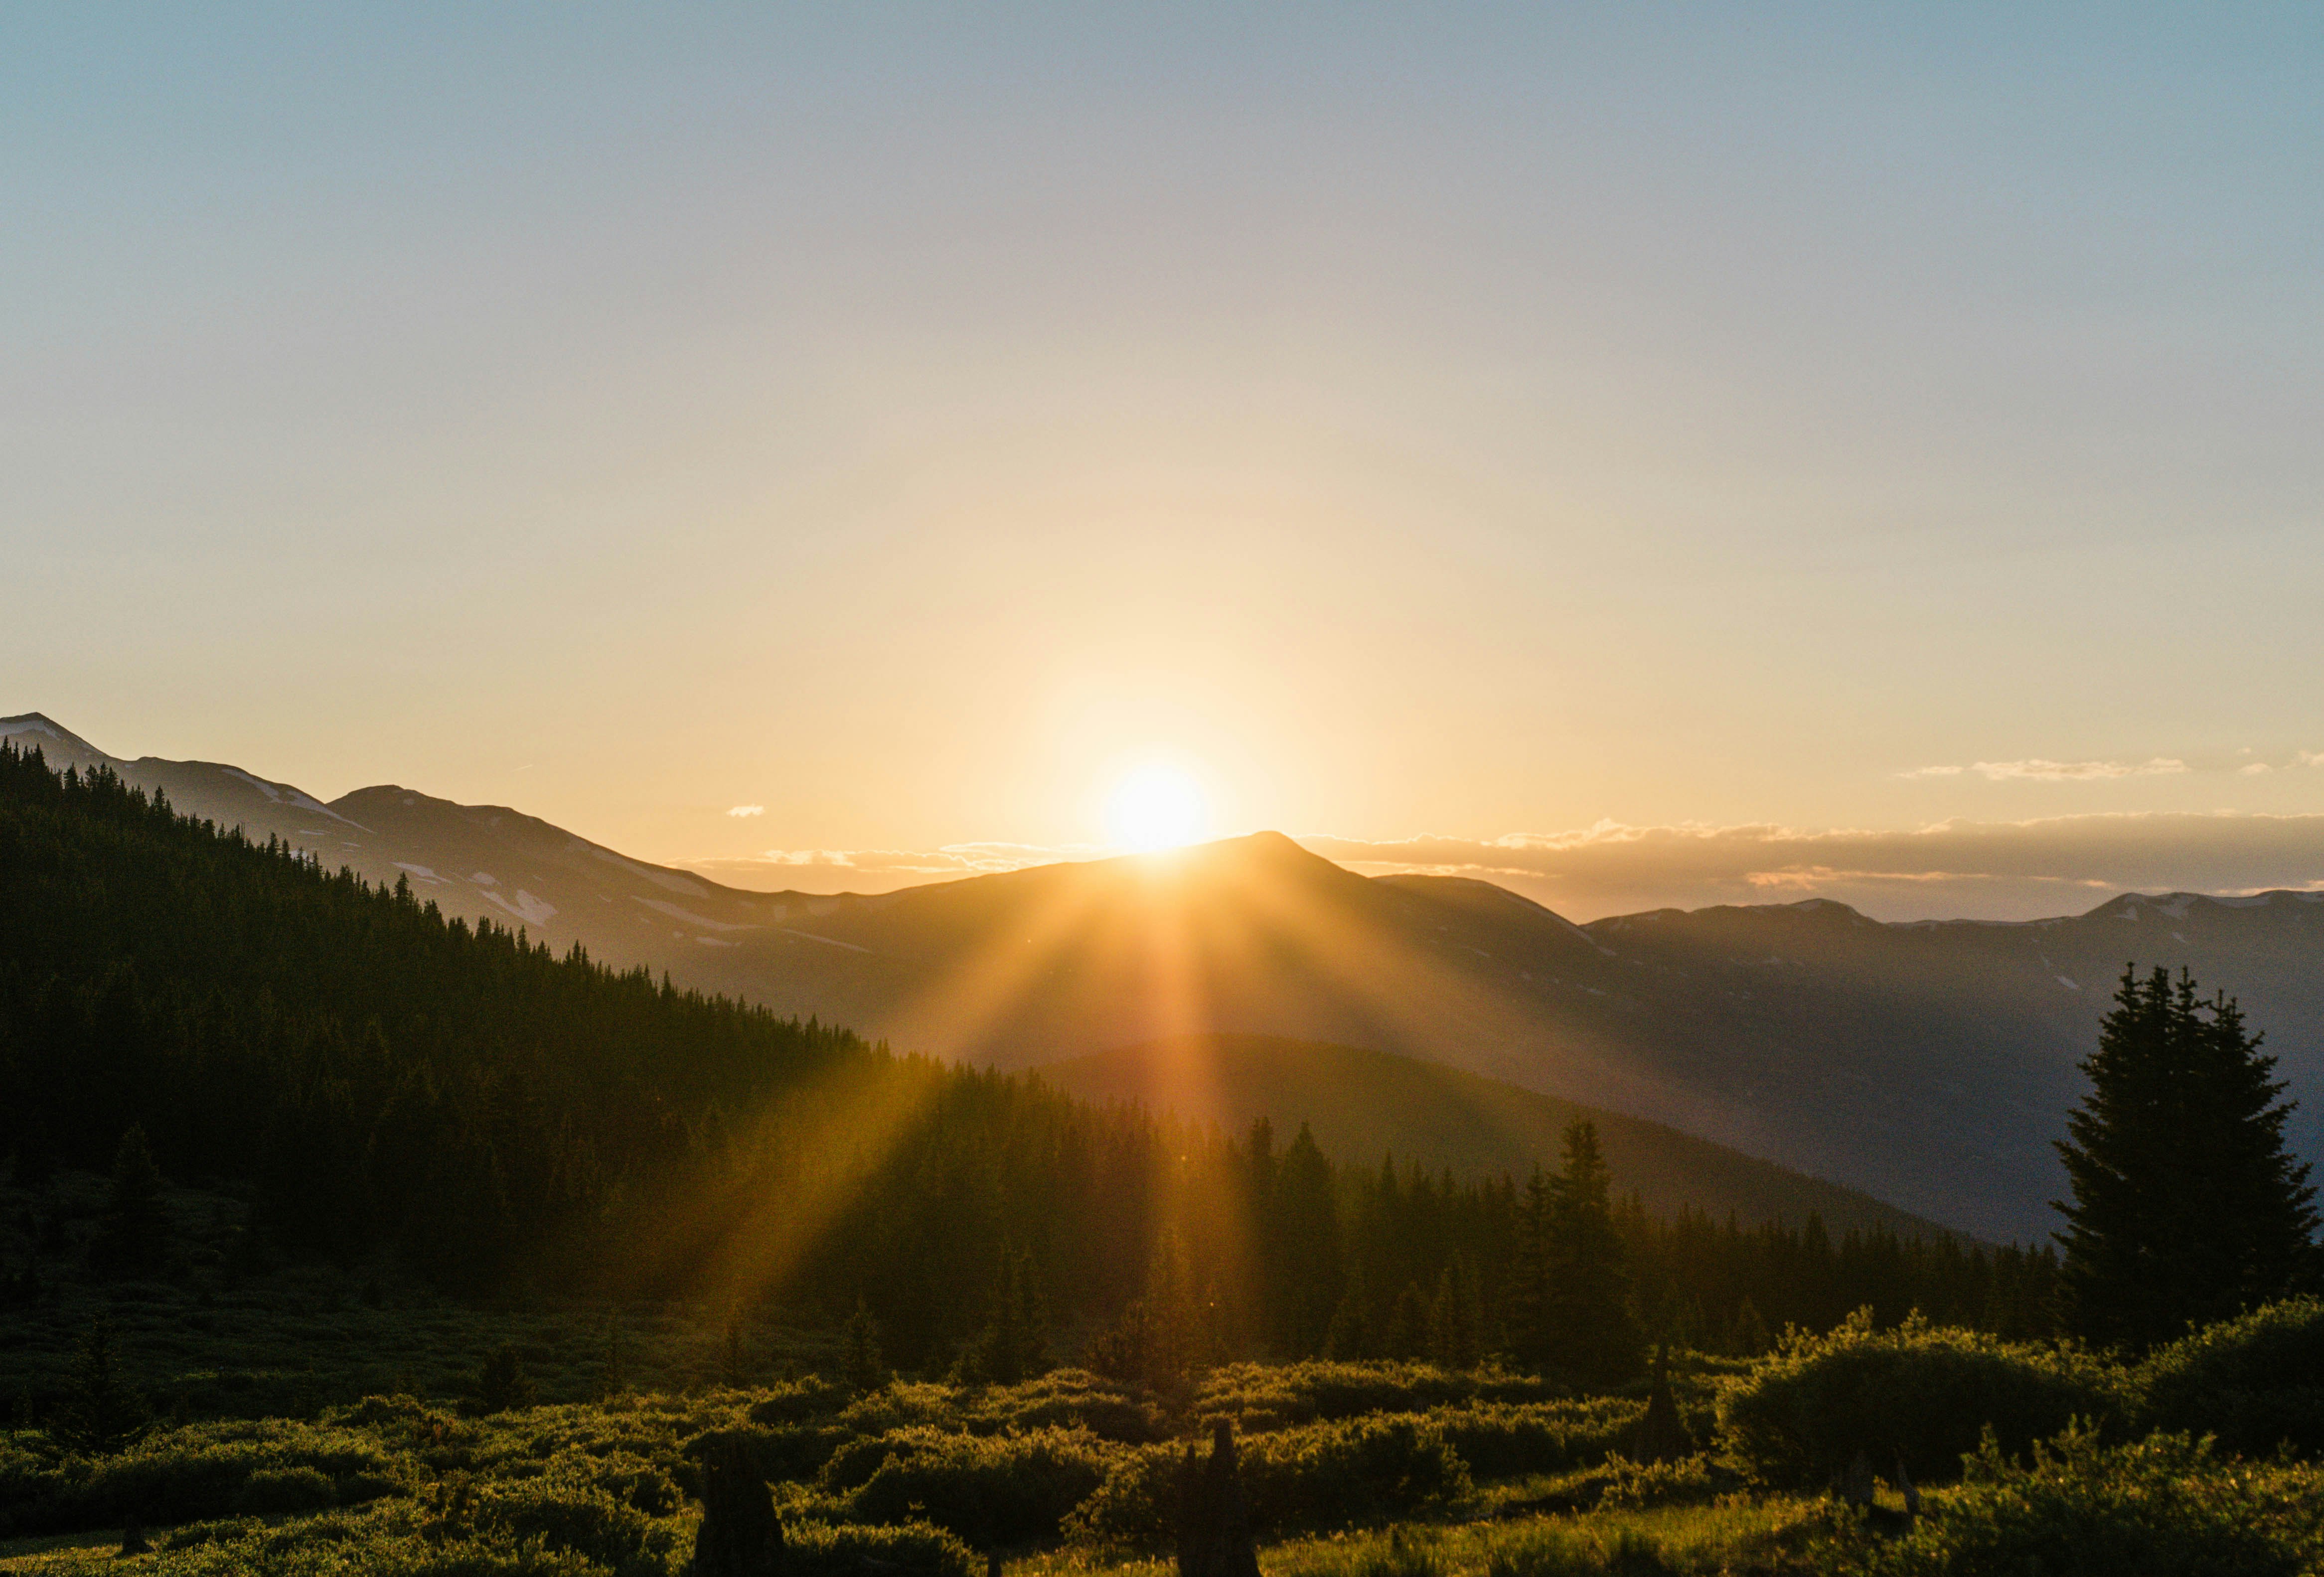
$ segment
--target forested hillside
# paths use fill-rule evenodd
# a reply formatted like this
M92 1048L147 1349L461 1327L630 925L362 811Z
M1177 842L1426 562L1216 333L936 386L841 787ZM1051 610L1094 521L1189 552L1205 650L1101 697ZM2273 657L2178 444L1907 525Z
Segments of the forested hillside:
M1284 1131L1307 1124L1326 1153L1349 1159L1391 1154L1406 1162L1467 1176L1523 1175L1540 1157L1555 1153L1563 1130L1579 1118L1596 1125L1610 1171L1650 1214L1669 1214L1692 1207L1753 1226L1772 1219L1801 1224L1814 1213L1834 1232L1854 1228L1935 1238L1943 1229L1866 1194L1637 1117L1590 1107L1431 1062L1358 1047L1261 1036L1203 1035L1091 1053L1041 1066L1044 1080L1084 1099L1134 1102L1240 1132L1264 1116Z
M1304 1132L1288 1141L1177 1126L1135 1108L1084 1105L1038 1082L893 1056L848 1033L551 953L509 930L448 918L410 895L179 816L106 772L51 774L41 756L0 750L0 1147L23 1185L62 1167L105 1171L138 1128L168 1175L241 1190L253 1201L252 1257L400 1258L447 1286L479 1291L524 1280L576 1290L774 1300L833 1321L865 1298L899 1361L940 1365L1002 1316L1058 1346L1137 1317L1175 1319L1216 1352L1310 1353L1328 1344L1420 1340L1397 1310L1452 1289L1472 1341L1535 1345L1545 1315L1510 1268L1544 1264L1546 1192L1536 1181L1333 1165ZM1860 1302L2023 1328L2036 1320L2044 1262L1875 1232L1831 1240L1819 1222L1751 1230L1695 1217L1670 1223L1616 1207L1627 1284L1644 1319L1743 1335L1787 1320L1827 1325Z

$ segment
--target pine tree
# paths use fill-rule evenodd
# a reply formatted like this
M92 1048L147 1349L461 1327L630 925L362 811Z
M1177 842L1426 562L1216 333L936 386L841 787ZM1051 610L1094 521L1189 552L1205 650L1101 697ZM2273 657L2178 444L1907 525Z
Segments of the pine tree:
M1599 1382L1619 1380L1637 1373L1643 1360L1642 1342L1627 1306L1628 1284L1622 1243L1612 1220L1609 1172L1604 1161L1594 1123L1578 1119L1563 1133L1564 1167L1553 1188L1550 1241L1553 1275L1547 1321L1548 1361L1572 1374Z
M1429 1349L1430 1303L1416 1283L1407 1283L1392 1308L1381 1346L1381 1356L1407 1361L1427 1356Z
M108 1274L129 1274L152 1271L160 1266L166 1247L169 1222L162 1194L162 1176L152 1156L143 1127L132 1125L124 1135L115 1154L112 1176L91 1252L95 1267Z
M1440 1275L1436 1293L1430 1310L1429 1343L1430 1357L1440 1366L1457 1371L1474 1368L1481 1353L1478 1296L1472 1276L1463 1257L1456 1251Z
M609 1318L599 1379L599 1391L602 1398L609 1398L623 1395L629 1388L622 1343L622 1333L618 1318Z
M860 1393L880 1390L888 1380L880 1353L878 1327L864 1299L859 1296L853 1313L846 1323L844 1333L846 1345L844 1379L851 1389Z
M1553 1342L1551 1325L1554 1279L1554 1191L1541 1166L1536 1164L1516 1212L1514 1257L1508 1283L1506 1323L1510 1349L1519 1361L1536 1367L1547 1360Z
M742 1388L747 1382L749 1370L746 1334L740 1309L731 1309L728 1314L723 1330L721 1350L721 1379L728 1388Z
M1046 1314L1029 1253L1019 1253L1002 1248L988 1323L962 1365L964 1378L1011 1386L1047 1370L1048 1365Z
M475 1380L474 1400L480 1412L493 1414L531 1406L535 1394L534 1387L523 1370L521 1357L514 1344L503 1344L487 1355L480 1365Z
M2284 1089L2233 1001L2221 993L2205 1001L2187 972L2174 983L2159 966L2143 979L2126 968L2095 1053L2080 1065L2092 1088L2067 1121L2070 1137L2059 1144L2075 1197L2053 1204L2066 1218L2060 1296L2068 1326L2088 1340L2141 1348L2178 1337L2190 1322L2209 1322L2313 1285L2317 1268L2315 1191L2283 1147L2282 1130L2293 1105L2277 1100Z
M99 1318L83 1334L69 1377L65 1404L51 1432L69 1449L91 1455L113 1455L125 1449L144 1431L150 1414L143 1398L122 1374L115 1348L113 1326L108 1319Z
M1728 1329L1723 1344L1729 1355L1739 1357L1757 1357L1766 1352L1773 1342L1765 1320L1751 1299L1747 1295L1741 1301Z
M1329 1323L1322 1348L1323 1357L1340 1361L1362 1360L1374 1355L1367 1296L1360 1260L1351 1260L1345 1277L1343 1296Z

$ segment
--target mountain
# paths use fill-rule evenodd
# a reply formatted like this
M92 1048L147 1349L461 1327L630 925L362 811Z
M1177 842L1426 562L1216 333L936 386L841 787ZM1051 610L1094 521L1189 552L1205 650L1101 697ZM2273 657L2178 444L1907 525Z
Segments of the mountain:
M868 1305L889 1358L943 1370L992 1316L992 1293L1031 1278L1059 1332L1107 1330L1141 1296L1204 1296L1204 1331L1231 1357L1313 1355L1350 1296L1372 1329L1387 1330L1400 1288L1437 1286L1458 1258L1478 1298L1531 1348L1558 1333L1507 1275L1522 1259L1521 1213L1499 1179L1452 1180L1331 1160L1305 1132L1263 1147L1124 1104L1080 1102L1042 1081L884 1054L853 1036L521 943L509 927L451 922L435 906L171 812L105 772L69 780L14 749L0 750L0 1146L11 1203L0 1218L0 1266L52 1302L60 1273L202 1279L176 1222L59 1245L32 1217L120 1161L239 1197L244 1266L272 1259L401 1267L457 1294L553 1288L732 1308L766 1301L829 1319ZM1766 1318L1823 1329L1867 1302L1897 1314L1913 1306L2015 1329L2038 1309L2048 1263L1877 1231L1838 1240L1803 1227L1738 1230L1621 1212L1612 1217L1644 1307L1700 1310L1706 1330L1736 1325L1746 1300ZM1670 1137L1689 1165L1705 1147Z
M1325 1152L1358 1163L1384 1159L1466 1176L1509 1176L1522 1182L1536 1163L1555 1169L1564 1128L1578 1117L1595 1122L1618 1190L1636 1193L1647 1213L1668 1217L1689 1206L1722 1219L1731 1213L1747 1225L1772 1220L1799 1224L1817 1213L1832 1234L1880 1230L1932 1240L1944 1229L1849 1188L1811 1177L1635 1116L1592 1108L1434 1064L1369 1049L1256 1036L1203 1035L1084 1055L1039 1067L1044 1082L1084 1100L1139 1104L1242 1132L1261 1117L1285 1136L1306 1123Z
M379 883L404 881L450 915L519 927L562 949L576 941L622 968L646 963L686 976L688 947L718 947L731 932L775 925L828 900L791 894L763 895L730 889L680 871L635 861L510 807L464 806L391 784L363 788L327 804L296 788L226 764L110 756L39 713L0 719L0 735L22 748L40 747L52 768L107 766L134 786L164 794L179 812L244 830L258 841L272 835L313 854L327 871L346 866Z
M2121 898L2081 916L2024 923L1879 923L1831 901L1645 913L1577 925L1486 881L1434 876L1360 877L1272 833L1152 855L1046 866L864 897L745 892L626 857L505 807L464 807L393 786L363 789L327 803L232 766L109 758L35 713L0 724L59 761L102 761L192 813L285 841L383 882L403 878L448 913L517 924L561 950L576 941L614 965L650 964L691 984L853 1027L905 1048L1014 1068L1200 1032L1262 1035L1390 1051L1665 1124L1996 1240L2044 1236L2064 1179L2052 1150L2116 978L2127 962L2182 967L2238 996L2298 1096L2324 1088L2324 892ZM2304 1110L2290 1130L2301 1155L2324 1154L2324 1126Z

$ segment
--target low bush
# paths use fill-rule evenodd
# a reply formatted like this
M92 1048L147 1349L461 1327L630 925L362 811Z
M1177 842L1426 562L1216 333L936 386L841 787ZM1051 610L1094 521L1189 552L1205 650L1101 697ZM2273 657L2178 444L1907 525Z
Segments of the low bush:
M2313 1455L2324 1450L2324 1300L2310 1296L2274 1303L2239 1318L2214 1323L2154 1352L2136 1373L2145 1424L2166 1430L2214 1434L2222 1449L2255 1456L2268 1454L2287 1441L2300 1453Z
M165 1525L248 1513L282 1513L361 1502L399 1489L403 1474L395 1460L367 1434L333 1425L277 1420L263 1422L226 1421L189 1426L149 1436L124 1454L95 1460L18 1448L0 1450L0 1530L16 1534L66 1531L115 1526L130 1521Z
M2103 1573L2109 1577L2289 1577L2314 1572L2324 1556L2324 1482L2313 1468L2284 1462L2259 1468L2219 1462L2209 1442L2161 1433L2130 1444L2108 1445L2080 1427L2033 1450L2030 1462L2015 1462L1989 1437L1970 1462L1967 1480L1939 1517L1924 1518L1908 1536L1892 1542L1861 1536L1840 1542L1827 1568L1861 1577L1980 1577L1998 1572Z
M887 1437L905 1449L890 1451L842 1502L850 1521L883 1524L922 1518L982 1546L1056 1536L1064 1519L1104 1481L1120 1451L1084 1431L1050 1429L996 1436L979 1436L918 1430Z
M988 1388L965 1410L966 1427L982 1433L1050 1427L1079 1428L1105 1440L1131 1444L1159 1442L1170 1434L1157 1404L1140 1390L1079 1370L1059 1370L1016 1386Z
M1464 1499L1473 1489L1468 1468L1440 1430L1422 1418L1408 1415L1367 1417L1273 1432L1238 1440L1239 1467L1254 1531L1268 1533L1406 1515ZM1064 1531L1075 1543L1100 1550L1153 1550L1166 1547L1173 1536L1176 1496L1186 1460L1185 1444L1173 1443L1138 1449L1119 1457L1105 1480L1070 1517Z
M848 1525L830 1526L805 1523L785 1528L785 1577L862 1577L866 1571L881 1572L883 1577L977 1577L982 1569L970 1548L950 1532L917 1521L897 1526L871 1527Z
M1626 1443L1645 1410L1644 1403L1626 1398L1599 1397L1583 1400L1523 1404L1484 1404L1434 1410L1419 1416L1453 1446L1476 1478L1497 1479L1589 1466L1603 1461Z
M2006 1450L2020 1450L2060 1432L2079 1416L2118 1428L2130 1408L2126 1377L2121 1370L2086 1352L2009 1344L1982 1333L1930 1325L1916 1315L1894 1331L1876 1332L1864 1310L1823 1336L1792 1332L1778 1352L1723 1390L1717 1411L1721 1443L1740 1468L1766 1483L1818 1488L1845 1471L1859 1451L1884 1474L1900 1456L1916 1480L1950 1480L1989 1425Z
M751 1423L763 1426L799 1425L827 1418L845 1409L853 1396L845 1388L812 1377L807 1379L776 1386L749 1407L747 1416Z
M1285 1365L1232 1364L1212 1370L1196 1390L1193 1410L1202 1422L1226 1417L1243 1434L1315 1422L1345 1419L1373 1413L1413 1413L1452 1405L1536 1403L1566 1398L1572 1391L1554 1381L1493 1370L1454 1370L1422 1362L1338 1362L1316 1360Z
M567 1475L546 1475L538 1479L487 1486L473 1501L473 1526L496 1543L522 1545L532 1540L551 1552L572 1552L623 1577L663 1577L678 1540L677 1525L649 1517L595 1485Z

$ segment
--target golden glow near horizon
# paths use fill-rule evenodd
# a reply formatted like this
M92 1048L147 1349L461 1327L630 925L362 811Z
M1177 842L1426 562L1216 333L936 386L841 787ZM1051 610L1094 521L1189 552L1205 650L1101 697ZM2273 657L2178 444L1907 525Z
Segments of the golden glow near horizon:
M1154 761L1135 768L1114 787L1107 807L1107 831L1115 845L1142 852L1170 848L1202 840L1211 835L1210 807L1202 785L1189 771L1167 762Z

